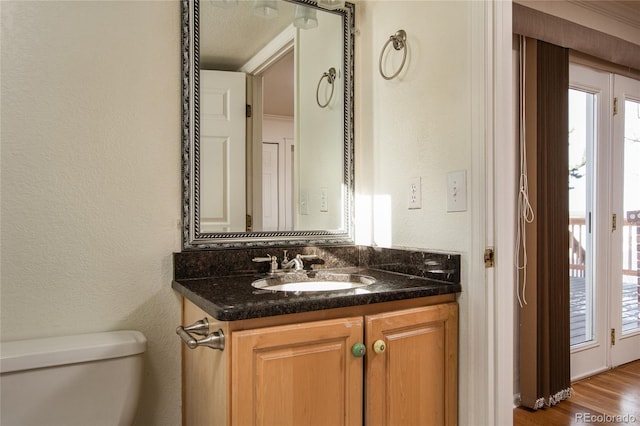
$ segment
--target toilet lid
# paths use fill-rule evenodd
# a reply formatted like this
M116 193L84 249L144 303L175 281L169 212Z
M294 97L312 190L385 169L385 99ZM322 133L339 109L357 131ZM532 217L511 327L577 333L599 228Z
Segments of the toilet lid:
M32 339L26 340L2 342L0 346L0 373L4 373L69 364L128 356L143 353L146 349L146 338L141 332L132 330L118 331Z

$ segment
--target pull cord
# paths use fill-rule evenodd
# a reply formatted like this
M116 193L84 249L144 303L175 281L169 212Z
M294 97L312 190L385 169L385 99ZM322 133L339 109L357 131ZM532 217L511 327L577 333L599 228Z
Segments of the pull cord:
M519 53L520 65L519 69L520 107L519 145L520 151L520 171L518 201L518 222L515 259L515 265L518 271L523 271L518 277L517 299L521 308L527 304L526 297L527 271L526 225L532 223L535 218L534 212L529 199L527 161L526 151L525 122L525 93L524 89L525 77L525 59L526 49L523 36L519 36ZM522 289L520 292L520 281Z

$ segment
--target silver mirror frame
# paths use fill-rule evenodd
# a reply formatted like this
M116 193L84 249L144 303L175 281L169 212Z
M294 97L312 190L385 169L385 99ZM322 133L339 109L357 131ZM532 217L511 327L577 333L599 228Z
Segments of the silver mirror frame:
M286 0L340 15L343 22L343 39L344 99L344 141L343 145L344 159L344 172L343 181L347 189L344 193L344 220L345 229L335 230L252 232L220 233L200 233L199 206L199 179L200 175L199 156L200 135L199 131L199 0L182 0L182 194L182 250L241 248L280 246L291 246L349 245L354 244L354 109L354 28L354 4L346 3L345 7L334 10L319 9L315 0Z

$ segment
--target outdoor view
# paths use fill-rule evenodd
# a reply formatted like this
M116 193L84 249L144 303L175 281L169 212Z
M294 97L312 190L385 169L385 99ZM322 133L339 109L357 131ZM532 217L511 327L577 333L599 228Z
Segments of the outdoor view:
M593 326L595 312L592 262L591 257L592 233L587 225L590 225L593 199L591 190L593 182L592 161L587 161L593 151L596 133L595 123L596 111L596 95L571 88L569 92L569 233L570 290L571 326L571 346L591 341L595 338Z

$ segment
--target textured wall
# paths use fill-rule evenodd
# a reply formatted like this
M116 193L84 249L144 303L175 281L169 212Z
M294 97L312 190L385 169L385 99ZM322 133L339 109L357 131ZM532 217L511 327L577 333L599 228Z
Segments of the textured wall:
M470 2L404 1L365 1L357 3L359 35L356 39L359 51L357 81L357 151L358 219L362 221L372 211L369 229L360 221L357 227L359 243L395 247L427 248L437 250L466 251L469 243L469 212L447 213L446 200L446 177L448 172L470 169L471 135L471 32ZM380 52L388 37L403 28L407 34L408 52L405 66L397 78L387 81L378 72ZM422 177L422 209L408 210L409 179L415 176ZM389 46L391 60L385 66L386 75L392 74L399 65L402 54ZM468 172L469 187L472 178Z
M137 417L137 425L175 425L180 423L180 345L173 331L180 318L179 300L170 287L172 268L171 252L179 250L180 184L180 4L176 2L59 2L0 2L2 18L1 167L1 339L8 340L118 329L138 329L148 337L143 395Z

